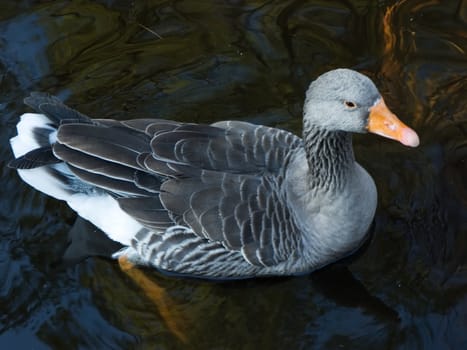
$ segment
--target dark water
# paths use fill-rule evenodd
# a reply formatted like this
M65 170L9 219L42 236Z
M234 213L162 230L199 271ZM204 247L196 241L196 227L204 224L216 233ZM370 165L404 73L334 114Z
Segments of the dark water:
M0 348L33 349L342 349L467 349L467 0L385 1L227 1L21 1L0 3L0 151L1 171L0 224ZM58 95L71 105L92 116L126 119L153 116L195 122L212 122L225 119L241 119L300 131L302 98L308 82L322 72L337 67L352 67L369 75L376 82L391 109L420 133L422 145L414 150L375 136L356 136L355 143L357 158L375 178L380 196L374 236L368 247L352 261L308 276L221 284L164 277L145 269L124 273L115 262L95 258L58 270L54 264L61 255L76 216L66 206L27 187L6 164L11 157L8 140L14 134L17 117L26 110L21 99L31 91L47 91Z

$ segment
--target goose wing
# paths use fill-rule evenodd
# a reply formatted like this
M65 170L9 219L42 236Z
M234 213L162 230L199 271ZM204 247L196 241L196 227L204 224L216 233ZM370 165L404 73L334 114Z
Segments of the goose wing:
M301 144L301 139L287 131L241 122L223 122L210 125L187 124L157 119L143 119L123 121L92 119L75 114L57 100L50 98L42 102L32 101L42 111L53 111L55 117L60 115L60 108L73 118L56 118L58 124L57 141L53 146L53 152L56 157L67 163L71 171L85 183L112 194L117 199L121 208L144 225L160 232L174 225L189 227L198 237L214 242L218 242L229 251L239 251L250 264L261 266L270 266L285 260L296 249L299 242L298 230L286 204L286 194L281 187L289 157Z

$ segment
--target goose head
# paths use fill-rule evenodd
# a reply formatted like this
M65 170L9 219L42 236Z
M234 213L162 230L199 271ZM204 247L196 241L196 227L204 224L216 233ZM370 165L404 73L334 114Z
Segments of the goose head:
M307 127L315 127L328 131L339 131L357 133L363 133L370 132L388 138L396 140L407 146L416 147L419 143L418 135L410 128L403 123L389 110L375 85L368 77L350 69L336 69L323 74L311 83L306 95L304 110L304 118L305 132Z

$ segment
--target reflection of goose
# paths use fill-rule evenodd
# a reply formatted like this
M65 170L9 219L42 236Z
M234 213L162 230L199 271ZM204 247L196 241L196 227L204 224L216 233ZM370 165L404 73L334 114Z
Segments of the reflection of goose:
M65 106L57 98L41 94L33 94L24 101L42 114L24 114L18 126L18 135L10 140L16 159L11 164L25 181L40 191L67 202L80 215L104 231L110 238L127 246L114 256L124 256L134 263L150 265L171 272L209 278L239 278L266 275L280 275L305 273L337 260L359 247L364 240L376 208L376 189L372 179L354 160L350 132L371 132L397 140L408 146L417 146L419 142L417 134L401 122L389 111L373 83L365 76L347 69L338 69L322 75L310 85L305 101L303 139L283 130L241 122L219 122L212 125L196 125L156 119L144 119L124 121L91 119Z

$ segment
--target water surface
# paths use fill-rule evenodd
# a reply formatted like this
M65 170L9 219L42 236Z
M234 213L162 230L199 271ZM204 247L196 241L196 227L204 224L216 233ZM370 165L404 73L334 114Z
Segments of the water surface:
M1 171L0 222L0 348L39 349L183 349L467 349L467 273L467 4L466 0L363 1L254 1L230 0L193 1L24 1L0 3L0 153ZM373 239L356 258L338 266L303 277L229 283L216 283L165 277L144 269L130 273L122 271L116 262L93 257L72 266L57 266L76 216L67 206L28 187L6 164L12 158L7 140L14 135L18 116L27 110L21 100L32 91L50 91L91 117L124 119L156 117L193 122L213 122L226 119L240 119L301 132L301 109L307 84L319 74L336 67L350 67L369 75L376 83L390 108L421 135L421 146L415 150L375 136L358 135L354 138L357 159L373 175L380 194Z

